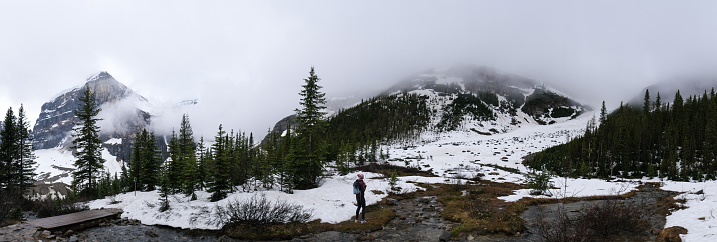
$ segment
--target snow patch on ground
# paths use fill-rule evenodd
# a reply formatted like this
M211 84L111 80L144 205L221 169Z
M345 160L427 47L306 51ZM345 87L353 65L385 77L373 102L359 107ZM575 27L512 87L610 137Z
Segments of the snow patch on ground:
M198 200L193 201L181 194L170 196L170 210L163 213L159 211L159 195L157 191L145 192L131 192L93 201L88 204L91 209L106 208L119 208L123 210L122 217L139 220L148 225L166 225L179 228L206 229L221 229L215 225L207 223L212 220L207 214L200 211L213 211L216 205L223 206L232 201L243 201L252 197L256 193L246 192L236 192L231 194L225 199L215 202L209 202L210 194L203 191L197 192ZM344 176L336 176L326 179L320 187L307 190L297 190L290 194L275 190L255 192L264 195L271 201L282 200L304 206L304 208L314 210L313 219L319 219L323 222L336 223L348 220L355 214L356 206L356 198L352 191L352 184L356 179L358 173L351 173ZM365 195L367 205L375 204L387 196L386 191L391 188L381 174L365 173L367 188ZM440 182L440 180L420 177L400 177L397 186L411 191L422 189L406 181L429 181ZM199 218L196 223L192 223L192 217ZM119 203L111 204L114 200Z
M680 182L666 181L662 187L663 190L682 192L674 199L685 199L687 208L681 210L673 211L671 215L667 216L666 228L674 226L682 226L688 230L687 235L681 235L682 241L717 241L717 181L693 182Z
M610 182L598 179L579 179L556 177L554 177L550 180L555 184L555 188L547 190L546 194L551 196L539 195L541 196L534 196L530 195L530 189L524 189L516 190L515 194L498 198L506 201L507 202L513 202L525 197L544 198L554 198L583 197L607 195L621 195L636 190L640 182Z

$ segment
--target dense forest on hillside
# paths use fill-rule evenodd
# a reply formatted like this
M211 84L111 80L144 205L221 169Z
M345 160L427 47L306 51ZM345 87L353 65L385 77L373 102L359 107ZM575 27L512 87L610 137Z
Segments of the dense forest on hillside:
M341 153L347 153L358 150L362 147L376 146L382 142L406 140L412 140L428 128L432 112L427 105L426 97L415 94L402 93L391 95L382 95L364 101L353 107L342 110L328 120L326 128L323 132L329 145L328 154L329 158L336 158ZM363 161L363 157L358 158Z
M645 93L643 108L622 105L608 116L604 102L597 126L594 119L588 123L584 135L576 138L564 144L549 148L526 160L529 166L538 169L545 169L561 175L604 178L616 176L629 178L658 177L676 180L694 180L715 179L717 174L717 97L713 88L709 94L706 90L702 95L690 96L685 100L677 90L673 103L662 103L660 94L652 101L648 89Z

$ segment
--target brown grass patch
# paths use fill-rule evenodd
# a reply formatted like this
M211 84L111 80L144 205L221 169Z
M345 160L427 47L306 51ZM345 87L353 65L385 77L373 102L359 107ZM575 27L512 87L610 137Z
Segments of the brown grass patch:
M672 196L665 196L660 198L656 203L656 212L661 215L666 216L670 215L673 211L686 208L684 204L686 201L683 199L675 199L675 195L670 195Z
M454 238L465 235L469 233L477 233L480 235L495 234L512 235L525 230L524 221L519 215L527 208L523 203L510 203L496 198L511 194L513 190L520 189L520 185L509 183L499 183L484 181L479 184L467 185L462 185L467 193L464 197L462 192L446 192L437 199L445 206L442 215L444 219L461 224L451 230ZM453 189L448 187L444 187L445 190L449 191Z

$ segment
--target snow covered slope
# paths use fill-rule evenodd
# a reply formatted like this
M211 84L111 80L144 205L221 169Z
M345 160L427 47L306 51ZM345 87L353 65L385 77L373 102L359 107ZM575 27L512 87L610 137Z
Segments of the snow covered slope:
M385 95L395 95L403 92L419 94L427 98L429 104L435 112L433 126L438 126L440 122L458 118L460 121L457 126L448 128L448 130L470 130L482 134L488 134L505 133L525 125L537 124L546 125L561 123L575 118L592 109L573 100L531 79L504 73L487 67L459 66L449 69L436 69L411 77L387 91ZM455 109L479 109L483 107L490 109L493 117L479 116L465 112L456 112ZM442 117L446 115L459 115L463 113L463 117Z

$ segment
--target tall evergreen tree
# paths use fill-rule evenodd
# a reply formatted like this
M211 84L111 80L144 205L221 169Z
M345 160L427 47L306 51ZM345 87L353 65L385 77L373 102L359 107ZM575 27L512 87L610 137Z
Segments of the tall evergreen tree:
M204 189L206 186L208 180L208 176L210 171L209 167L210 165L210 156L208 150L205 146L205 142L203 136L201 136L197 148L197 156L196 154L198 164L198 168L197 172L198 178L198 189Z
M185 195L193 195L199 182L198 171L198 166L196 156L196 143L194 140L192 128L187 114L184 114L181 123L178 143L179 153L178 158L179 158L178 162L182 168L181 176L182 182L182 190Z
M36 157L33 150L31 132L29 123L27 120L23 105L21 105L19 109L16 127L17 131L18 145L17 144L18 152L18 162L16 169L20 191L24 192L28 188L33 186L35 174L35 159Z
M649 89L648 88L645 92L644 101L643 109L643 113L646 115L650 112L651 102L649 91Z
M166 182L171 194L178 192L182 187L181 179L182 177L182 166L180 161L181 159L181 150L179 145L179 141L178 137L173 130L169 143L168 147L169 157L165 163L165 170L167 178Z
M73 173L73 187L82 194L94 196L96 191L97 186L96 182L103 169L104 160L101 155L102 143L99 137L99 126L97 126L97 121L102 120L95 117L102 110L98 107L94 93L89 88L89 86L85 86L85 90L79 99L82 104L74 113L80 121L74 129L74 139L72 148L77 150L77 159L74 164L76 169Z
M295 154L296 164L295 169L296 175L294 184L298 187L303 188L308 188L317 186L324 168L324 154L325 142L321 137L321 131L325 123L324 116L325 102L325 94L320 91L322 87L318 85L319 77L315 74L314 67L311 67L309 77L304 80L303 90L300 92L301 98L300 104L302 108L296 110L296 120L298 124L297 129L299 140L297 145L299 149L294 150Z
M19 138L16 126L16 117L10 107L6 113L3 123L3 128L0 132L0 188L10 191L16 189L17 179L15 165L17 160L18 146L17 146Z
M162 212L166 211L170 209L169 196L172 192L172 186L171 188L172 183L170 182L169 169L171 167L169 164L169 158L160 169L159 179L159 183L160 187L159 194L160 206L159 211Z
M138 129L135 135L135 142L133 146L130 165L129 170L130 175L135 184L132 186L132 190L139 189L143 188L144 181L144 177L139 174L142 168L142 155L144 140L145 136L143 135L143 131Z
M599 119L600 125L601 125L605 123L607 119L607 112L605 104L605 100L604 102L603 100L601 109L600 113L600 117Z
M229 169L230 165L231 152L228 148L229 139L226 133L223 129L222 125L220 125L219 130L215 138L215 142L212 146L212 154L214 162L212 169L212 175L208 192L212 193L211 197L211 201L217 201L226 198L227 194L231 189Z

